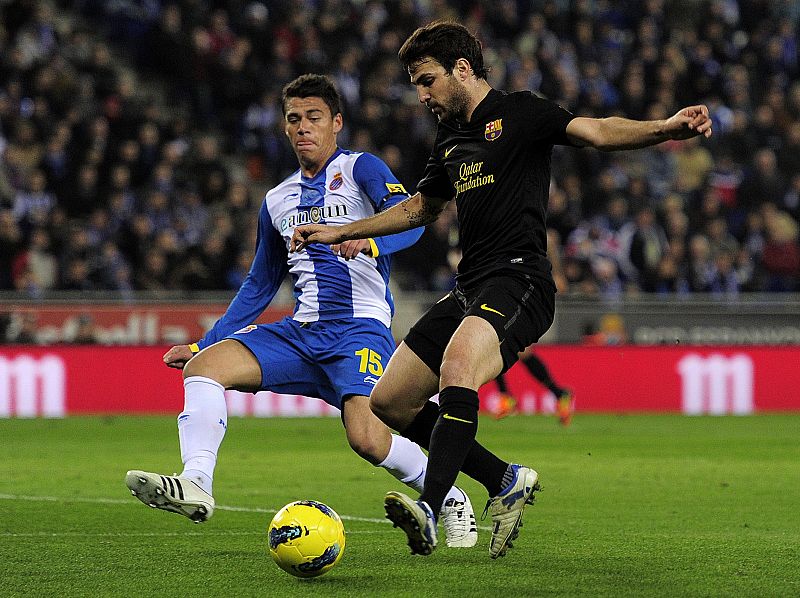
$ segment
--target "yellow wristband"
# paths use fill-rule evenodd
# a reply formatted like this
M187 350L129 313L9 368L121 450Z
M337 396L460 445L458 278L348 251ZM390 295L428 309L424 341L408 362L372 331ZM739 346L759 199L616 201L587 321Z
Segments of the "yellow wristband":
M373 238L369 238L366 240L368 240L372 254L373 255L370 256L374 258L379 256L379 250Z
M200 350L200 349L197 343L193 343L188 346L193 355L194 354L198 353Z

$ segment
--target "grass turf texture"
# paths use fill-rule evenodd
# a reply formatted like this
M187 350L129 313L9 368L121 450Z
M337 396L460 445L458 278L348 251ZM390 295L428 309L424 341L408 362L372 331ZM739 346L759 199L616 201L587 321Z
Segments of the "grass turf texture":
M649 596L779 596L800 595L800 475L800 416L706 417L578 415L570 428L560 429L552 417L513 417L499 422L482 418L478 437L501 456L527 463L539 470L544 488L535 506L526 508L525 527L506 558L490 561L487 551L489 532L481 528L478 547L464 551L441 547L430 557L410 556L402 533L383 520L383 492L404 487L383 471L372 467L348 450L339 419L231 419L218 466L215 493L220 508L209 522L197 526L181 516L149 509L130 496L123 480L126 469L135 468L170 473L179 468L175 418L74 418L62 420L0 420L0 596L128 596L146 594L166 596L528 596L532 595ZM278 507L303 497L327 502L344 517L348 543L341 563L324 577L298 581L277 568L267 555L265 529ZM471 495L479 517L485 497L483 488L462 476L462 485Z

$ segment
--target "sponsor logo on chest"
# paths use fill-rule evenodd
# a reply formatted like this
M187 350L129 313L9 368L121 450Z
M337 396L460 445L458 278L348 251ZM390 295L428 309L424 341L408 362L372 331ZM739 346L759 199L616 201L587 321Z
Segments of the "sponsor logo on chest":
M484 161L479 162L461 163L459 170L459 179L454 182L454 186L456 191L456 197L465 192L475 188L494 183L494 174L483 173Z
M281 219L280 224L280 232L283 233L298 226L308 224L318 224L324 220L328 220L334 218L348 216L348 210L347 205L343 204L334 204L319 207L315 206L308 209L299 211L287 217Z

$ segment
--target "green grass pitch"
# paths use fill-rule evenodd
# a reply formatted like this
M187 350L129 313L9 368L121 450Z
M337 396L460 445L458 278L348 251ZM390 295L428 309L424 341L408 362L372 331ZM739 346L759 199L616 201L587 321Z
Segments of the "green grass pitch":
M403 534L383 520L382 494L403 485L349 451L338 419L231 419L218 464L214 491L220 507L210 521L198 526L175 514L149 509L129 495L123 474L131 467L170 473L180 468L174 417L73 418L62 420L0 420L0 596L450 596L799 596L800 587L800 415L764 415L751 417L599 416L577 414L572 426L562 430L552 417L514 417L499 421L482 418L478 437L502 457L526 463L539 470L544 490L527 510L520 537L506 558L493 561L488 557L488 521L483 521L477 548L465 550L440 548L429 557L410 556ZM267 555L265 530L275 510L292 500L308 498L328 503L344 517L348 543L341 563L328 574L313 580L297 580L279 570ZM461 479L479 515L486 498L483 489L469 479Z

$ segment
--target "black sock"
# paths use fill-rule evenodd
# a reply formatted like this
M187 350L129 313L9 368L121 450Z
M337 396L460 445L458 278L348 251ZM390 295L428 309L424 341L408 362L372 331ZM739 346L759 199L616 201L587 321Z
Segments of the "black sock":
M503 489L502 479L509 464L499 458L474 440L460 470L485 486L489 496L495 496ZM428 401L409 426L399 433L427 450L430 446L432 433L439 418L439 405L432 401Z
M438 515L445 497L457 478L476 435L478 424L478 410L479 404L477 391L467 388L451 386L442 390L439 395L440 407L438 420L434 428L431 438L428 463L423 492L419 499L426 501L434 513Z
M502 460L477 442L473 442L473 444L462 467L462 472L484 485L490 498L499 494L504 487L502 480L505 473L510 464Z
M463 472L474 480L484 485L490 496L497 496L504 487L503 482L503 477L509 464L498 457L474 439L461 468ZM427 450L431 444L431 436L439 418L439 406L432 401L428 401L407 428L399 433Z
M528 354L521 360L532 375L553 393L556 397L560 397L563 393L563 389L557 385L550 375L549 371L543 362L539 358L532 354Z
M507 383L506 385L505 376L502 374L495 379L498 389L498 391L503 394L508 394Z
M416 443L423 448L428 449L430 445L430 441L433 430L439 417L439 405L429 399L408 427L401 432L403 436Z

